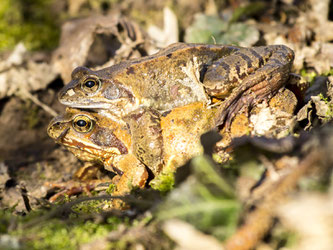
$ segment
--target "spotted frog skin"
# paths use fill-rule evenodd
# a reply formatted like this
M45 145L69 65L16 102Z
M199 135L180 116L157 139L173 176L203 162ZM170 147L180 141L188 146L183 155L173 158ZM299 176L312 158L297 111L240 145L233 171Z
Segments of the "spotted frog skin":
M173 170L194 156L202 153L202 148L200 142L200 135L212 128L214 123L214 116L217 110L214 108L207 110L202 102L196 102L180 108L176 108L160 116L149 110L134 111L124 118L125 121L114 119L100 113L88 112L77 109L67 108L66 113L53 119L48 128L48 134L59 143L63 145L81 160L102 163L106 169L112 171L121 176L117 184L116 194L121 194L129 192L131 187L144 187L148 178L148 172L154 177L158 176L166 166Z
M256 103L272 96L282 87L288 79L294 56L293 51L284 45L277 45L249 48L245 48L233 46L198 44L175 43L153 55L134 60L127 61L98 71L94 71L84 67L78 67L72 73L72 81L59 92L59 102L71 107L91 109L105 109L119 117L124 117L136 110L147 108L161 114L166 111L200 101L207 106L213 103L220 104L215 121L215 126L220 126L227 122L229 125L234 115L244 107L251 107Z

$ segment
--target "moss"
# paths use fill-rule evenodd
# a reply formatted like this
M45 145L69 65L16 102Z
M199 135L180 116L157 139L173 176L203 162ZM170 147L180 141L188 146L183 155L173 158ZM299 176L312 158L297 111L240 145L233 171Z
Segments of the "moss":
M328 97L325 97L321 92L318 96L321 98L319 99L325 102L325 104L327 104L329 103Z
M301 76L305 78L306 80L312 84L314 81L315 77L317 77L318 76L316 72L312 71L307 71L304 67L300 72Z
M26 226L35 219L40 219L45 212L46 211L40 210L30 213L24 217L17 217L12 215L9 211L5 212L1 211L0 216L1 228L0 226L1 233L5 234L6 233L15 238L20 239L21 247L20 249L77 249L84 244L103 238L109 233L114 230L121 224L128 224L128 221L115 217L109 217L103 225L92 221L87 221L79 218L71 218L70 220L58 219L46 219L33 226ZM18 229L11 231L8 230L8 225L13 223L14 219L18 224Z
M106 201L97 200L95 200L90 201L82 202L72 208L74 212L78 213L79 214L84 214L97 213L102 211L103 210L102 207L104 206L105 202Z
M323 75L328 76L332 76L333 74L333 67L328 71L323 73Z
M331 100L327 97L325 97L321 92L318 96L320 97L320 101L321 100L327 105L327 109L328 108L323 121L326 122L328 122L332 120L333 116L333 104Z
M29 50L48 49L54 48L58 43L58 41L60 30L56 22L57 18L54 13L53 14L51 5L54 0L2 0L0 7L0 51L11 49L19 42L22 41Z
M333 118L333 104L331 103L330 102L329 107L325 115L326 115L326 119L325 121L327 122L332 120Z
M39 107L35 105L30 101L29 100L24 103L22 108L23 108L25 114L24 119L27 124L27 126L29 129L33 129L37 127L40 122L40 120Z
M92 241L105 236L111 231L115 229L119 223L119 221L115 221L111 223L103 225L99 224L89 221L82 223L77 223L74 225L69 225L58 220L51 220L53 221L48 221L47 225L40 227L35 227L29 230L25 230L24 232L20 232L20 235L24 235L31 239L33 239L26 243L27 248L36 249L77 249L81 245Z
M267 8L267 4L263 2L255 1L257 2L250 3L244 6L239 7L235 9L229 22L231 23L234 22L238 21L243 18L245 17L249 17L260 14L261 13Z
M105 191L107 194L112 195L112 194L115 190L116 189L116 185L114 184L110 184L109 186Z
M175 181L174 178L174 170L173 170L169 168L165 168L162 173L157 176L154 180L150 182L151 187L154 189L159 191L163 193L170 191L174 186Z
M5 210L0 210L0 234L5 234L7 231L12 219L11 210L13 209L7 209ZM14 211L14 206L13 208Z

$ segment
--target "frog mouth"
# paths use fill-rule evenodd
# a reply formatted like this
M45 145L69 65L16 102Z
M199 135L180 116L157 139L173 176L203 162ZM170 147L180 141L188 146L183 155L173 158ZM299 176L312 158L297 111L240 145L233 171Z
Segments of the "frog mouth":
M115 119L115 117L120 117L125 114L124 113L123 110L115 105L110 104L106 103L97 103L81 104L77 104L69 102L61 101L61 103L72 108L76 108L81 109L88 112L93 111L98 113L102 113L106 116L113 116L113 119ZM130 112L133 110L131 109L130 108L128 112ZM103 111L108 110L105 112Z
M71 139L65 137L69 129L66 129L60 134L56 140L57 143L62 144L67 147L76 149L84 151L93 155L105 158L107 158L113 155L120 155L121 153L117 148L113 147L112 147L107 150L103 150L103 148L96 147L96 145L95 144L91 144L87 142L83 142L79 140L75 140Z
M113 107L113 105L111 104L99 102L90 102L86 104L78 104L74 102L60 100L60 103L64 105L69 106L73 108L93 109L104 109Z
M54 140L59 144L63 144L67 147L75 148L84 151L88 151L86 152L93 153L90 151L92 151L101 150L91 145L87 145L87 142L84 143L78 140L76 140L70 139L65 137L70 129L71 128L67 128Z

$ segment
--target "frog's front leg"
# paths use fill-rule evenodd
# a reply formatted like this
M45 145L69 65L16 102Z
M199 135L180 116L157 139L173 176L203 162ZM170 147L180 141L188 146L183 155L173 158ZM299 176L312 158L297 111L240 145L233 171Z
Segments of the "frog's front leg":
M141 188L145 187L146 182L148 178L148 172L144 164L143 164L132 154L123 155L115 156L105 161L104 164L106 169L113 171L117 173L119 177L117 177L118 180L116 184L116 189L112 195L120 195L127 194L134 188Z
M220 106L217 113L216 126L221 126L225 124L228 129L234 116L243 108L250 108L255 104L263 100L272 96L287 82L294 57L293 51L287 47L282 45L274 45L270 46L249 48L243 48L228 56L221 59L210 66L207 70L204 76L203 82L208 95L225 100Z
M135 156L144 164L145 164L155 177L162 170L163 164L163 141L161 128L160 119L161 114L153 109L143 107L136 110L130 113L130 114L123 118L129 125L131 133L132 145L132 151Z

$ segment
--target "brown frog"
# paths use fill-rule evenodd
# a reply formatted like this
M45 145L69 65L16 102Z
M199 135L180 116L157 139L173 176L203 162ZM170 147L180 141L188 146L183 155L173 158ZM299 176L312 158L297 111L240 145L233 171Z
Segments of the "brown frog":
M56 140L56 142L63 145L76 156L81 160L103 164L106 169L114 172L122 176L119 181L118 185L126 189L128 180L134 186L143 188L148 177L148 173L145 167L135 156L131 151L132 141L130 132L128 127L125 123L112 120L109 117L98 115L92 112L86 112L74 109L67 108L66 113L55 118L51 121L47 130L49 136Z
M60 144L64 146L82 160L102 163L106 169L113 171L121 176L117 184L116 194L122 194L128 192L131 187L144 187L148 177L148 171L154 177L158 176L165 168L173 170L194 156L203 152L200 143L200 135L209 130L213 127L216 108L207 110L203 103L197 102L176 109L159 116L152 111L144 110L131 113L123 120L112 119L108 116L98 113L82 111L77 109L67 108L66 113L52 120L48 128L48 134Z
M94 71L84 67L78 67L72 73L72 81L62 89L59 95L60 102L68 106L79 108L100 109L106 109L119 117L123 117L140 108L148 108L159 113L196 102L202 102L207 106L214 102L224 102L219 107L215 125L223 125L226 121L229 125L234 115L244 107L251 107L256 103L272 96L283 86L288 79L294 56L293 51L284 45L275 45L260 47L248 48L220 45L175 43L157 53L140 59L127 61L98 71Z

